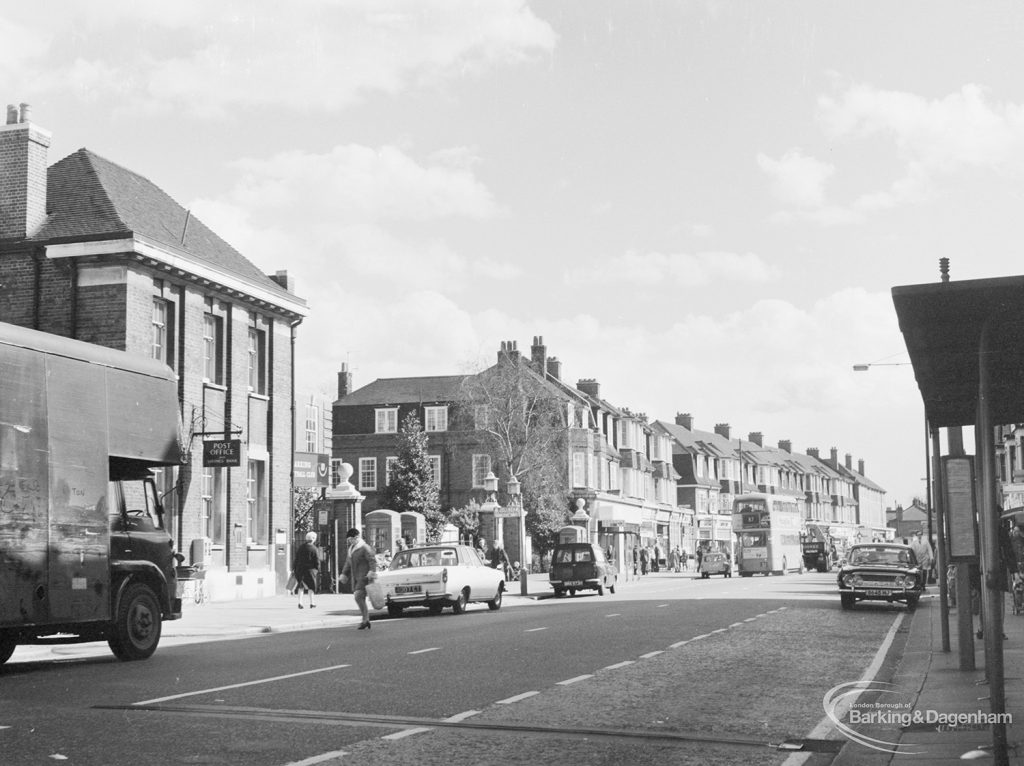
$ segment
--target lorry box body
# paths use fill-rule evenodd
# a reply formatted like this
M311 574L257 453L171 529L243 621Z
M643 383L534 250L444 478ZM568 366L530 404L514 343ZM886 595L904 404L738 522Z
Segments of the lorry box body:
M149 469L180 463L177 375L161 363L103 347L0 323L0 662L7 660L16 643L37 643L60 634L74 640L107 640L118 657L135 660L151 654L159 637L159 621L181 616L176 590L174 551Z

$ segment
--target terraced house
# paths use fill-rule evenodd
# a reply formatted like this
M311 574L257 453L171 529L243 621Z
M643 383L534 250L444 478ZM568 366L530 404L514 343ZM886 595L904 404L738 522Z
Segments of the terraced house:
M179 551L206 569L207 592L214 600L271 595L287 576L291 457L293 450L293 346L298 326L307 312L305 302L294 293L288 273L265 274L151 181L84 148L48 166L47 154L52 134L32 122L29 106L8 106L6 124L0 126L0 320L157 359L177 372L186 464L164 470L159 479L170 512L168 522ZM204 464L204 443L238 441L233 461L218 467Z
M646 417L612 405L601 398L599 384L593 379L581 380L574 386L562 380L560 360L549 356L541 336L534 338L529 359L519 353L515 340L503 342L492 370L503 364L514 364L540 383L562 410L568 434L564 463L566 510L587 525L591 538L610 549L625 571L628 553L637 542L680 545L687 518L675 502L675 476L671 466L670 440L656 433ZM352 482L365 499L362 506L364 514L380 508L379 497L389 478L389 465L396 457L399 426L410 411L415 413L429 436L428 448L443 509L482 505L486 499L484 479L493 471L505 483L499 456L490 451L478 426L481 412L467 411L461 394L468 375L379 379L359 389L352 389L351 374L344 370L339 377L339 397L334 406L332 444L334 463L345 461L354 467ZM482 536L493 540L500 526L487 510L482 513ZM519 550L516 525L505 524L500 533L508 550Z

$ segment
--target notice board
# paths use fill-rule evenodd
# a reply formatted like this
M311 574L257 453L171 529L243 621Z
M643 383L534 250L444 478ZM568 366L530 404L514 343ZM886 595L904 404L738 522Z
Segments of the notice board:
M952 561L962 561L975 559L978 555L977 528L977 519L974 482L974 462L972 456L944 456L942 460L942 473L944 497L949 529L949 544Z

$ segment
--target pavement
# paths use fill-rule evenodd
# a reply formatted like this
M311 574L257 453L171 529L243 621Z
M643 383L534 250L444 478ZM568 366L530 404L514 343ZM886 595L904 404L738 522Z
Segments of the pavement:
M880 725L855 727L860 735L873 738L856 742L850 739L833 762L834 766L896 766L909 761L941 766L975 760L981 763L994 763L992 726L965 719L963 725L944 728L940 724L953 720L949 716L968 714L990 714L990 707L983 638L974 638L974 669L962 670L958 641L957 610L951 606L949 618L950 652L943 652L941 609L936 586L929 586L929 593L909 619L907 640L891 682L896 693L884 692L875 698L882 706L890 699L903 706L895 711L911 718L909 722L888 720ZM1004 687L1007 712L1012 719L1007 725L1008 763L1024 765L1024 615L1013 615L1011 597L1007 594L1004 606ZM884 713L894 711L890 707L872 707ZM976 632L981 626L979 616L973 618Z

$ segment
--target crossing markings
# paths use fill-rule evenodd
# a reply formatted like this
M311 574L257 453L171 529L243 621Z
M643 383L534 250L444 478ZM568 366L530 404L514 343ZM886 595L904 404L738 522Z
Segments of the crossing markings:
M410 655L415 655L427 653L439 650L439 647L433 647L429 648L425 648L420 650L411 651L407 653Z
M164 702L194 696L267 683L294 678L351 667L348 663L289 674L213 688L194 691L133 703L133 706L141 706L158 704Z

